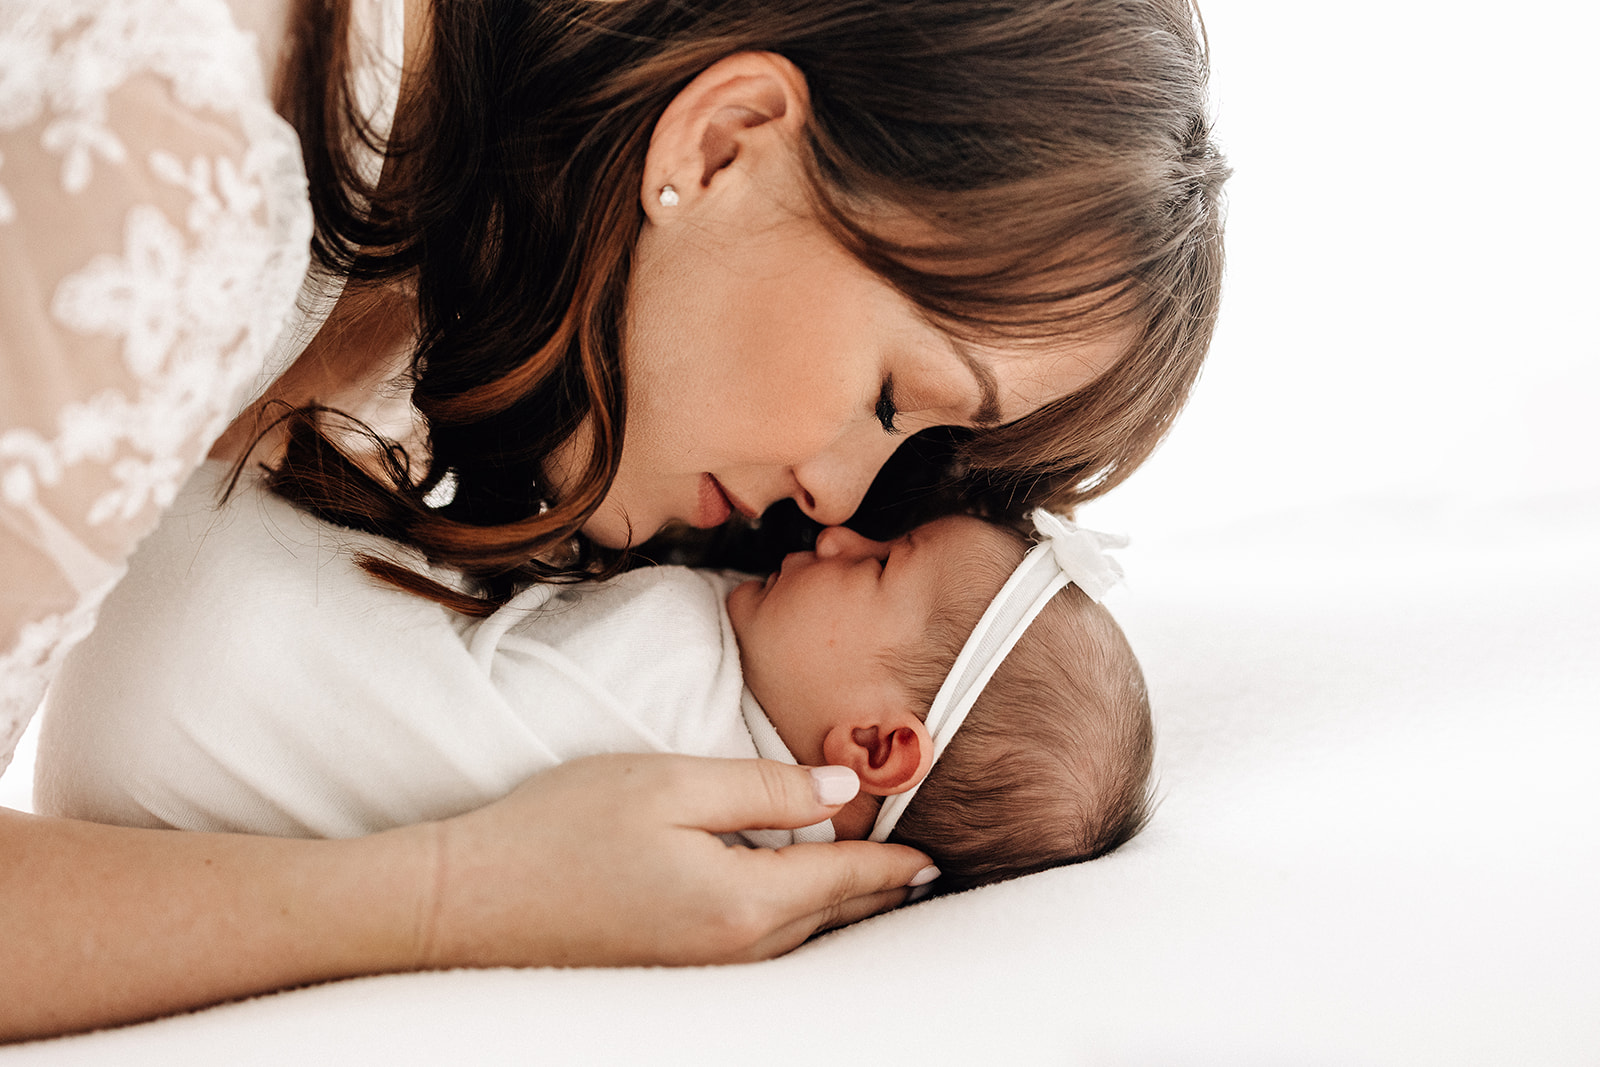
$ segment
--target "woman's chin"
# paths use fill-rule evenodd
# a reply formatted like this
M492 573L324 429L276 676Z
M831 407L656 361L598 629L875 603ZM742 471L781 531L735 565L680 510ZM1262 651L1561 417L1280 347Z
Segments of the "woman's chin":
M654 535L655 529L647 530L629 522L626 516L617 509L603 505L582 527L583 535L598 545L612 549L621 549L641 543Z

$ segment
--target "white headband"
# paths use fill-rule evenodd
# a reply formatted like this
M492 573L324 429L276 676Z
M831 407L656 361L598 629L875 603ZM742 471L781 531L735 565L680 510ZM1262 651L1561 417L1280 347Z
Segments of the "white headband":
M1104 549L1124 547L1127 539L1082 528L1039 507L1030 515L1041 541L1028 552L981 617L931 704L925 723L932 739L933 762L937 762L1000 664L1053 596L1069 584L1076 584L1096 603L1123 577L1119 563L1104 554ZM920 782L907 791L885 798L868 840L885 842L919 790Z

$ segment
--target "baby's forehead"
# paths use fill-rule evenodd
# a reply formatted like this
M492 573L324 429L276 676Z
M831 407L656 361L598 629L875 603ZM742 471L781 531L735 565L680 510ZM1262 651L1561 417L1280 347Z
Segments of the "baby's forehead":
M944 567L974 566L986 571L1002 568L1008 571L1020 561L1026 550L1025 541L1015 532L982 519L967 515L952 515L932 521L911 531L907 538L918 550L930 553Z
M909 536L919 541L928 541L953 548L1020 546L1024 543L1019 535L1012 531L987 520L966 514L953 514L933 520L913 529Z

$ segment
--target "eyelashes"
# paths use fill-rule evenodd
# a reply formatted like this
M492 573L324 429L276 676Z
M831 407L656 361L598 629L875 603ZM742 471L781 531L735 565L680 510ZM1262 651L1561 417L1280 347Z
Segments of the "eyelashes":
M895 423L900 411L895 400L893 374L885 376L874 410L875 414L885 433L895 437L902 432Z

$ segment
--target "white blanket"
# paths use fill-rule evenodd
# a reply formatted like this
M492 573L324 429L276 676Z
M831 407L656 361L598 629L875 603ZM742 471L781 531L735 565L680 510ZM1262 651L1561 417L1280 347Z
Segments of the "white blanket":
M795 760L743 683L739 649L723 603L733 577L679 567L646 567L604 583L531 587L484 620L472 620L373 579L356 565L358 553L382 555L422 568L420 556L384 539L333 527L294 508L246 477L218 508L229 467L212 461L196 473L134 556L127 576L105 601L96 630L68 656L50 691L40 739L34 804L40 812L124 825L292 836L349 837L452 815L482 806L558 763L600 753L668 752L723 758ZM795 831L751 830L745 841L769 847L834 838L830 823Z
M1060 1062L1101 1064L1594 1063L1600 1054L1600 808L1592 785L1600 722L1600 494L1538 501L1494 518L1403 500L1296 515L1187 542L1145 535L1123 555L1132 584L1110 600L1145 663L1157 707L1162 806L1143 836L1109 858L914 906L823 937L772 963L707 969L517 970L379 977L290 992L174 1019L0 1052L0 1064L15 1064L665 1062Z

